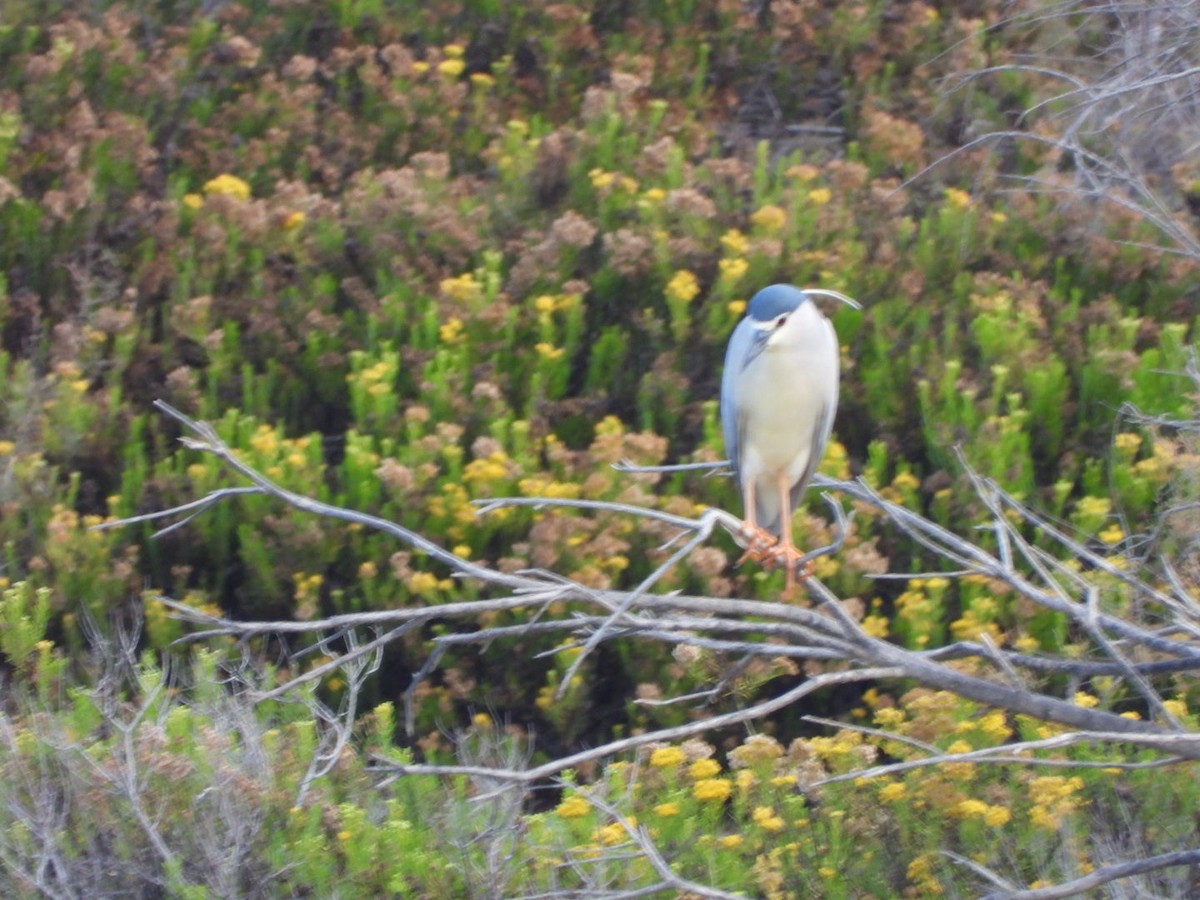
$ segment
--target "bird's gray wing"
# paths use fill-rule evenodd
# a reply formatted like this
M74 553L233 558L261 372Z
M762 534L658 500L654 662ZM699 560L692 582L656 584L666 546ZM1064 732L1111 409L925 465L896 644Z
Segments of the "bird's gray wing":
M743 319L735 329L730 338L727 349L722 377L720 400L720 414L725 450L737 482L739 472L740 450L743 417L736 403L736 385L746 364L750 360L755 341L754 329L749 319ZM741 486L738 480L739 491Z
M831 435L836 409L836 397L833 403L822 406L817 426L814 430L808 463L799 479L793 486L790 492L792 511L798 510L810 481L822 461L826 445Z

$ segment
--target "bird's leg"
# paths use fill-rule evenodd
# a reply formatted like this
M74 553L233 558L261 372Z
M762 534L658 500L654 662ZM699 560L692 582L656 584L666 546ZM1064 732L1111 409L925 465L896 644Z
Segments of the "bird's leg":
M738 562L739 566L747 560L761 561L775 543L775 539L757 524L756 517L755 486L754 478L750 478L744 485L743 492L745 511L745 519L742 529L742 536L746 543L746 549Z
M785 591L791 591L795 584L797 567L802 555L794 546L792 528L792 513L790 495L790 486L786 473L780 473L778 487L780 495L781 537L772 554L773 561L777 564L785 567L786 574ZM803 579L809 574L811 570L807 569L799 576Z

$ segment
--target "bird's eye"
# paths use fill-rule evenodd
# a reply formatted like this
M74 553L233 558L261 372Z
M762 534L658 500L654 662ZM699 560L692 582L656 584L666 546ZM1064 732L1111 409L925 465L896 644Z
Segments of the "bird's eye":
M783 327L787 321L787 315L782 315L775 321L775 328L779 329Z

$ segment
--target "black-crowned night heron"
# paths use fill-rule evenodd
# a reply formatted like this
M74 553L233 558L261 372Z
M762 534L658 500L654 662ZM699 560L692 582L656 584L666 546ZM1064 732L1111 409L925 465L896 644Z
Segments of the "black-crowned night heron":
M748 545L747 556L787 567L787 587L794 585L794 570L800 557L793 544L791 517L821 459L831 432L837 406L839 381L839 345L834 328L813 302L813 295L831 296L859 309L859 303L836 292L777 284L758 291L748 304L747 314L734 331L728 344L722 381L720 408L726 450L743 500Z

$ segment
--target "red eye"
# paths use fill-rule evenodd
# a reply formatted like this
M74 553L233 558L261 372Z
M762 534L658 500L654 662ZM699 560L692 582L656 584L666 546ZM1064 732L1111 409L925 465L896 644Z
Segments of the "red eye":
M788 316L784 315L779 317L776 321L775 326L776 329L782 328L786 324Z

